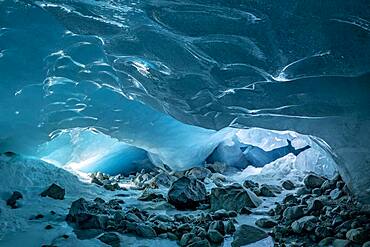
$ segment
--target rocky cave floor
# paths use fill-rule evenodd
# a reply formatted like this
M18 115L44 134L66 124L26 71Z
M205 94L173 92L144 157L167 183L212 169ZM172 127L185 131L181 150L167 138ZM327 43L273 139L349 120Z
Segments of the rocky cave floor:
M94 193L88 198L71 198L65 200L69 193L58 182L58 178L36 196L60 203L69 204L57 212L41 206L42 213L29 208L32 213L27 220L33 222L42 222L42 228L37 233L45 235L59 227L59 236L41 246L74 246L66 244L73 236L80 240L93 239L102 245L119 246L234 246L363 246L370 247L370 209L365 205L361 205L351 197L346 185L337 173L331 180L310 172L301 178L301 183L283 180L276 184L260 184L255 181L247 180L237 183L230 180L224 164L209 164L204 167L195 167L181 172L173 171L168 167L156 167L151 171L144 171L125 177L120 175L112 176L101 173L88 174L87 180L91 187L103 191L100 197L93 198ZM10 197L4 200L8 211L1 210L0 216L12 210L22 210L24 197L20 191L9 191ZM64 226L55 223L52 217L59 217ZM63 233L63 229L67 229L66 225L74 231ZM133 237L134 244L128 240L125 236ZM11 156L16 154L8 153L2 155Z

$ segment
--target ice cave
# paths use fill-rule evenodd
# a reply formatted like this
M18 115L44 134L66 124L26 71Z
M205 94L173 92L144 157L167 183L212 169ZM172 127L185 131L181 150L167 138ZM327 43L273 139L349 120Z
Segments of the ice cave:
M370 247L370 0L286 0L282 1L264 0L0 0L0 247L110 247L177 246L200 247L250 247L299 246Z

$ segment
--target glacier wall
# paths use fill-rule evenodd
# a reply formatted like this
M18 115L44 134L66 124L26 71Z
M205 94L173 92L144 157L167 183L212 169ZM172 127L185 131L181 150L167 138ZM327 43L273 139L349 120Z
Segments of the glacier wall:
M34 154L38 146L64 130L77 127L94 128L120 140L147 150L167 162L177 158L172 155L176 151L182 155L175 163L180 167L188 162L194 162L216 146L223 138L214 131L229 126L241 128L256 127L279 130L293 130L313 137L317 144L327 149L337 161L341 173L353 192L364 201L370 201L370 176L363 176L370 173L370 83L370 4L367 0L347 1L252 1L210 0L158 1L122 0L105 1L75 0L24 1L0 0L0 148ZM180 151L194 149L193 156ZM196 153L204 145L209 147L202 153Z

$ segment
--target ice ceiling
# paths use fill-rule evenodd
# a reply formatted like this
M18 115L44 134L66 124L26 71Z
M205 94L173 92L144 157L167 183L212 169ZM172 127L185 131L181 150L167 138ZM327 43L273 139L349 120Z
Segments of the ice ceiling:
M231 130L214 131L228 126L244 128L253 127L282 130L291 130L314 136L315 141L329 150L336 158L341 172L351 189L363 200L370 200L370 175L370 153L370 4L369 0L309 1L251 1L211 0L153 1L127 0L97 1L83 0L25 1L0 0L0 149L34 153L39 145L69 128L89 127L168 159L173 152L192 149L194 155L204 155L216 146ZM194 157L183 154L179 162L191 161ZM205 144L207 151L199 151Z

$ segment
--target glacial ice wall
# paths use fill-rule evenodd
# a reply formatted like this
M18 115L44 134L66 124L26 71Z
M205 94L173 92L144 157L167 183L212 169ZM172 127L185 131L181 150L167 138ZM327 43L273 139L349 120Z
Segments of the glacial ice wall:
M91 127L124 141L160 154L183 150L197 142L210 143L209 150L220 140L213 132L227 126L290 130L309 135L336 158L341 172L351 189L363 200L370 200L370 176L362 176L370 173L370 85L370 4L368 0L340 1L252 1L210 0L156 1L124 0L102 1L80 0L21 1L1 0L0 8L0 149L12 149L32 153L37 145L46 141L57 132L76 127ZM185 124L200 126L205 129Z

